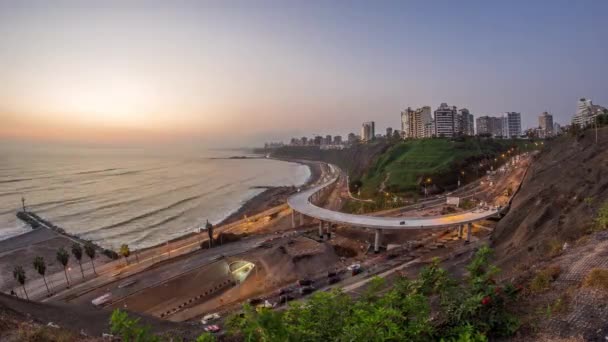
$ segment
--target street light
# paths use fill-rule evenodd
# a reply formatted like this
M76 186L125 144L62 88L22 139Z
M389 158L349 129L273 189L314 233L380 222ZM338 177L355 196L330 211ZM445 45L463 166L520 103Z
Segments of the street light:
M428 194L427 185L431 183L432 179L430 177L426 179L424 183L425 194L425 198L426 198Z

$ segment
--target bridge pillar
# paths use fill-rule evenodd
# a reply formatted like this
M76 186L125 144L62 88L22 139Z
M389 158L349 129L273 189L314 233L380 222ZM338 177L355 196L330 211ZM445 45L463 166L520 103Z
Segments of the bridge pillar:
M331 222L327 222L326 231L327 236L328 240L331 238L331 227L332 223Z
M472 226L472 223L468 223L467 226L467 232L466 239L466 243L469 243L470 242Z
M323 226L324 222L321 220L320 222L319 220L319 224L318 233L320 238L323 238Z
M291 223L292 229L295 229L296 228L295 219L295 210L292 209L291 216Z
M380 248L381 230L382 229L376 229L375 232L374 250L374 253L379 253Z
M304 225L304 215L301 213L299 213L299 225L302 226Z
M459 225L458 228L458 238L461 239L463 238L463 225Z

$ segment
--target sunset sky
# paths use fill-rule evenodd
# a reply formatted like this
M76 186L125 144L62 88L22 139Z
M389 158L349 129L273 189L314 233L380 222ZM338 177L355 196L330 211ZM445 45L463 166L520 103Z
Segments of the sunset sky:
M358 133L361 121L376 120L376 128L399 127L399 113L406 106L431 105L434 109L442 102L469 108L476 117L510 111L522 112L524 128L537 124L537 115L548 109L560 123L567 124L575 110L577 97L590 97L597 104L608 105L608 1L257 1L4 1L0 1L0 140L112 143L139 143L199 141L210 146L235 146L305 135Z

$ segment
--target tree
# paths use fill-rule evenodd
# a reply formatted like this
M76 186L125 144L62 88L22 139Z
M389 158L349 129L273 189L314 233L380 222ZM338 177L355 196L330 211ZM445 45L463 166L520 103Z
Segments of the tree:
M81 261L83 254L83 250L82 246L78 243L74 242L72 245L71 250L72 253L77 260L77 263L78 261L79 265L81 272L82 279L84 279L84 274Z
M45 276L46 268L46 264L43 257L38 256L34 258L33 265L33 266L36 271L42 276L47 290L47 293L50 294L50 292Z
M128 257L129 257L131 252L130 251L129 246L126 244L122 244L120 248L120 254L125 258L127 265L128 263Z
M67 251L62 247L57 251L56 256L57 260L63 265L65 278L66 278L67 286L69 289L70 285L69 279L67 273L67 265L69 261L69 257L70 257Z
M206 224L206 228L209 238L209 244L210 248L212 246L213 238L213 230L214 228L212 224L207 220Z
M84 247L84 251L90 259L95 275L96 273L97 275L94 264L94 259L96 256L96 251L95 247L91 242L87 242Z
M29 300L26 290L24 284L25 286L26 277L25 272L22 266L15 266L14 270L13 271L13 276L22 287L25 295L27 300Z

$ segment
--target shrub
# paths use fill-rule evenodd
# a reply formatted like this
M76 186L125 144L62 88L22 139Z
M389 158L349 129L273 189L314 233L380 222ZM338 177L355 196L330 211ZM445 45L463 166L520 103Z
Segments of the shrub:
M603 204L600 208L596 217L594 221L594 231L602 231L608 229L608 201L603 203Z
M537 273L535 277L531 280L530 287L531 292L536 293L542 292L550 288L551 283L556 280L559 275L561 271L560 267L556 265L552 265L541 271Z
M608 290L608 269L596 268L591 270L585 278L583 282L583 286L588 287L601 289Z

